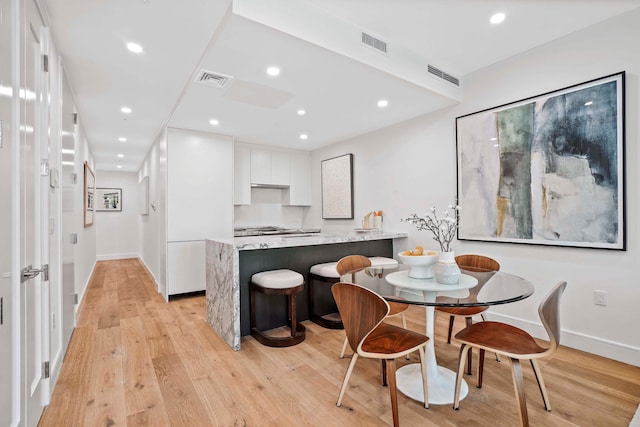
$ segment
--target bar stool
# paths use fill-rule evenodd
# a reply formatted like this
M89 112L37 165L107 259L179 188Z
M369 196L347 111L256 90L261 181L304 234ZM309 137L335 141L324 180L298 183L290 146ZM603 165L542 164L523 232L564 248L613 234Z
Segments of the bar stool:
M337 312L323 315L317 314L315 310L315 292L314 287L318 284L324 285L330 287L334 284L340 282L340 276L336 268L338 262L328 262L314 265L310 267L309 278L309 319L319 325L329 329L345 329L339 315Z
M278 270L265 271L251 275L250 292L250 317L251 335L259 342L266 346L277 347L286 347L298 344L305 339L305 327L296 320L296 293L301 292L304 287L304 279L301 274L291 270L285 269ZM290 336L277 336L263 332L257 327L256 322L255 292L257 292L267 295L286 295L288 299L288 318L290 330Z

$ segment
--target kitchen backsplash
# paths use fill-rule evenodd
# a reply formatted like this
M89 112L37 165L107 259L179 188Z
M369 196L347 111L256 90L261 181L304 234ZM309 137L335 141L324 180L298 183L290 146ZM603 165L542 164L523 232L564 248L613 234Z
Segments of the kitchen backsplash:
M288 228L294 228L303 227L305 207L291 206L283 206L281 203L281 190L277 189L258 189L254 188L252 191L252 201L251 205L240 205L234 206L234 227L253 226L280 226Z

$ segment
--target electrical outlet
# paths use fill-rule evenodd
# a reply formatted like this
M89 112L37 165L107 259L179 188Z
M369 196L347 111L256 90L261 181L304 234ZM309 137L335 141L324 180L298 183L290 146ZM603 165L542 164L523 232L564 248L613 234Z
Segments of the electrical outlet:
M607 295L605 291L598 290L594 290L594 304L597 305L602 306L606 306L607 304Z

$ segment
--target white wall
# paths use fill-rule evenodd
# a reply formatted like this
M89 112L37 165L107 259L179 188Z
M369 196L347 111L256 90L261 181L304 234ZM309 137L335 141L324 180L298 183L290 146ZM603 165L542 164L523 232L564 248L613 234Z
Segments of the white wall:
M92 274L96 261L96 229L95 224L84 228L84 162L87 161L95 175L95 170L92 157L82 124L82 117L80 114L79 119L79 125L76 126L74 167L77 178L74 196L76 209L74 209L75 222L77 226L78 233L77 244L74 250L75 264L75 290L79 297L78 301L82 300ZM79 306L79 303L76 307L76 313Z
M167 134L165 129L158 137L147 154L138 172L138 181L142 180L145 176L149 177L149 214L139 216L139 238L140 258L154 278L158 290L161 294L166 295L166 261L167 257L166 220L166 198L167 190L166 186L167 174Z
M413 212L422 213L433 205L445 207L456 196L455 117L568 86L620 71L626 70L626 202L627 251L613 251L499 243L456 241L453 246L456 253L483 253L498 259L503 269L531 280L537 288L535 294L527 300L491 308L494 317L520 326L541 337L546 338L538 319L537 306L544 295L561 279L569 283L562 302L562 344L640 366L640 333L629 333L640 321L638 276L640 272L638 242L640 233L636 226L639 210L637 189L639 156L638 143L638 76L640 72L640 53L637 42L640 38L640 9L586 29L464 77L464 101L459 105L386 129L337 144L312 154L314 200L304 226L320 226L325 230L359 227L361 216L374 209L384 210L384 229L409 232L408 246L419 244L429 248L435 244L427 233L417 231L409 224L399 221ZM321 221L320 178L320 160L347 153L354 153L355 221ZM594 306L593 293L595 289L607 291L608 306Z
M138 204L140 196L138 185L138 174L134 172L123 172L99 170L96 174L96 188L119 188L122 192L122 211L97 211L95 216L96 238L96 254L98 260L132 258L139 256L139 246L138 231L139 223Z

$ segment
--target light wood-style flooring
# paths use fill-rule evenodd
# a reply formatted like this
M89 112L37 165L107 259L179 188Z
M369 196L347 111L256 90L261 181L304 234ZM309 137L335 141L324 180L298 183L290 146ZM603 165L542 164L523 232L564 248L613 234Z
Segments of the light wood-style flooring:
M209 327L206 318L204 296L188 297L165 303L142 264L136 259L98 262L78 315L78 320L51 401L41 417L41 426L392 426L388 389L380 385L378 362L360 358L353 373L341 407L334 406L350 358L338 358L344 336L343 331L324 329L306 320L307 334L304 343L288 348L264 347L250 337L243 337L241 351L235 352ZM530 422L532 426L580 426L627 427L640 401L640 368L563 347L552 358L541 363L553 411L545 412L530 365L523 365ZM497 362L491 353L487 355L483 388L475 388L477 356L474 352L474 376L466 376L471 391L457 412L449 405L432 405L429 409L399 393L400 423L404 426L517 426L518 416L508 360ZM446 316L439 316L435 345L439 364L456 369L459 346L446 343ZM424 308L411 307L407 318L410 329L424 331ZM398 366L408 362L399 358ZM460 320L455 330L464 326ZM418 361L417 353L411 361Z

